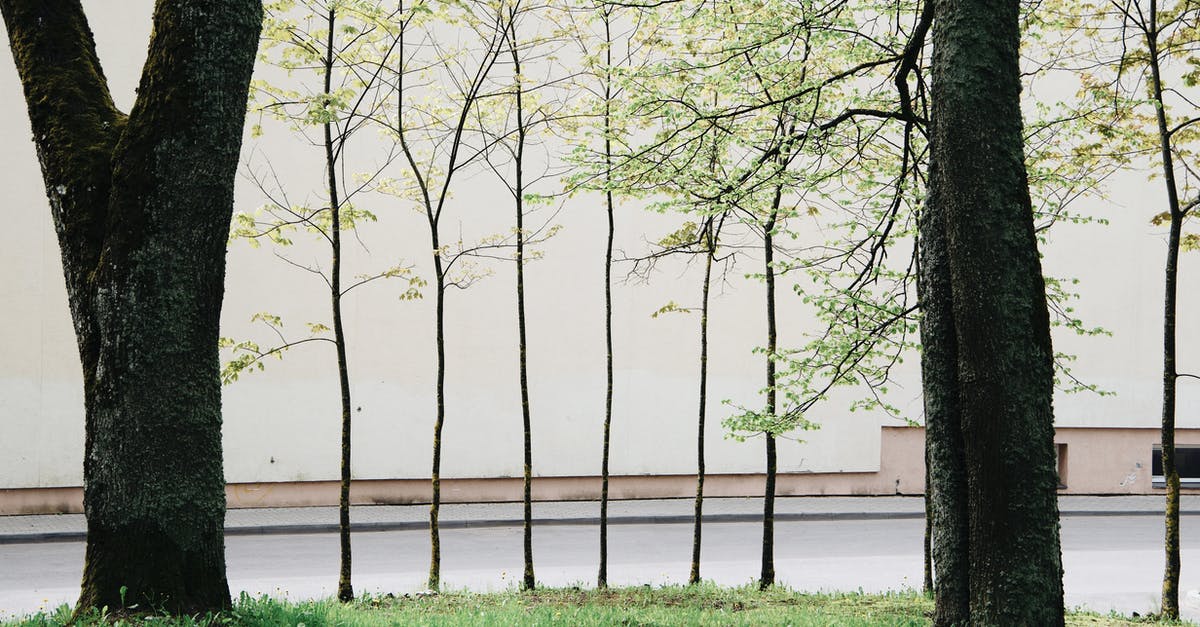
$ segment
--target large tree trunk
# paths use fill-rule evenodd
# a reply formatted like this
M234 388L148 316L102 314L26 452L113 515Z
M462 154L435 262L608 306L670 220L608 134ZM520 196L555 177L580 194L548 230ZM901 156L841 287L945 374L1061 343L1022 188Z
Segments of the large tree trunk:
M134 109L127 118L114 108L80 1L0 0L0 6L29 108L34 137L59 241L84 375L86 420L84 500L88 531L80 607L133 605L191 613L226 608L230 602L224 570L224 479L222 466L218 326L223 290L225 253L248 88L262 17L261 3L250 0L160 0L155 9L153 34Z
M954 345L942 341L940 349L953 351L957 377L957 400L966 482L970 624L1055 625L1064 623L1052 415L1053 371L1048 315L1024 163L1020 105L1018 1L936 0L933 33L931 167L929 213L945 227L921 235L928 248L944 234ZM945 304L926 302L928 311Z

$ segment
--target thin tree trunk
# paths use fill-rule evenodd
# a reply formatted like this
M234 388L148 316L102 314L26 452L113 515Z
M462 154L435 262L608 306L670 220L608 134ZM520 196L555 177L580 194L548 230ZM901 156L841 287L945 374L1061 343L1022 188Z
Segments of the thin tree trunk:
M764 259L766 288L767 352L766 377L767 389L767 414L773 422L777 409L776 376L775 354L777 349L777 336L775 302L775 281L773 231L776 225L782 194L782 188L776 187L772 208L767 221L764 225ZM777 467L776 439L774 433L766 432L766 479L765 483L761 567L759 586L763 591L773 585L775 577L774 558L774 513Z
M1064 620L1052 404L1054 372L1048 313L1024 161L1020 104L1019 3L1015 0L936 0L933 36L931 161L930 200L934 214L944 221L951 293L960 418L967 483L967 516L969 551L970 623L992 625L1062 625Z
M440 503L440 471L442 436L445 411L444 392L445 358L444 310L445 290L445 276L439 250L437 229L435 224L432 231L434 251L436 310L435 328L437 360L436 393L436 414L433 437L431 480L432 494L430 515L431 558L427 586L429 590L438 591L440 586L440 535L438 523Z
M1161 612L1163 617L1174 620L1179 619L1180 533L1180 479L1175 458L1176 385L1178 379L1176 360L1176 312L1178 260L1182 218L1172 215L1168 245L1168 255L1165 270L1163 382L1163 397L1161 443L1161 459L1166 488L1164 549L1165 561L1162 589Z
M428 224L434 269L436 310L435 319L436 353L436 411L432 448L430 525L431 551L428 588L436 592L440 585L440 538L438 522L440 506L440 472L442 437L445 415L445 303L447 283L447 270L456 257L452 255L446 260L440 244L440 219L448 197L453 176L459 167L458 158L468 117L478 97L482 83L502 51L496 40L466 93L449 145L449 154L439 192L431 195L429 185L406 138L402 116L398 116L395 131L403 153L420 193ZM404 110L404 39L407 20L399 24L398 41L398 61L396 81L397 112ZM399 12L405 11L403 1L397 4Z
M438 523L440 506L440 471L442 436L445 412L445 336L444 315L446 274L440 242L440 227L441 203L435 206L426 181L422 175L415 156L406 139L402 116L398 115L395 131L410 169L419 187L429 230L434 271L436 371L435 392L435 417L432 442L430 525L430 563L427 581L427 589L437 592L440 586L440 532ZM396 102L397 112L403 112L405 41L407 21L402 21L398 33L398 49ZM448 175L440 199L444 200L449 181ZM404 4L401 0L397 5L400 12L404 12ZM453 171L454 159L452 155L449 170ZM457 154L456 144L451 155Z
M88 532L78 612L94 607L162 609L178 613L205 613L230 606L224 559L224 477L222 463L218 327L224 283L225 253L248 88L263 14L259 2L230 0L216 13L204 1L160 0L155 8L153 33L134 108L127 117L114 107L80 1L0 0L0 8L28 107L34 139L60 245L69 300L83 371L85 408L84 503Z
M522 589L532 590L537 586L534 572L532 534L532 463L531 418L527 369L527 344L524 281L524 257L525 235L523 228L524 206L523 156L526 138L526 129L523 114L523 88L520 82L521 68L515 24L515 7L510 17L508 29L511 34L510 48L515 74L518 78L515 90L517 129L517 141L515 159L515 184L514 188L516 221L516 287L518 322L519 362L519 382L522 412L523 436L523 553L524 559Z
M609 470L614 381L612 307L612 269L615 227L612 182L611 110L612 84L611 70L612 64L611 8L607 6L602 11L605 31L606 69L604 89L604 107L605 196L608 225L605 262L605 329L606 351L606 384L605 413L603 429L600 512L599 564L597 582L599 588L607 588L607 522L609 487Z
M1166 487L1164 548L1165 560L1162 589L1161 612L1163 617L1175 620L1179 618L1180 541L1180 480L1175 457L1176 393L1178 375L1176 358L1177 348L1176 332L1178 261L1183 218L1174 171L1170 132L1163 99L1163 85L1160 69L1158 40L1158 9L1156 0L1150 0L1148 28L1143 32L1147 43L1148 60L1151 72L1150 88L1156 107L1156 118L1164 180L1168 198L1168 209L1170 220L1167 258L1164 273L1163 352L1163 398L1161 428L1161 458Z
M326 121L323 126L331 221L330 239L332 255L330 286L333 327L338 366L342 416L341 427L341 453L339 507L339 545L340 565L337 597L341 602L348 602L355 599L351 579L352 570L350 524L351 432L352 407L341 305L341 260L340 205L332 122ZM333 68L335 58L334 39L336 20L336 9L329 8L327 22L328 29L324 61L324 87L326 95L331 93Z
M697 479L694 509L694 521L692 559L689 584L698 584L701 580L700 570L701 556L703 496L705 475L705 429L706 421L708 342L708 319L712 266L715 253L715 235L710 231L705 237L705 268L703 280L700 322L700 355L699 359L700 371L699 380L697 435ZM710 223L709 229L717 228Z

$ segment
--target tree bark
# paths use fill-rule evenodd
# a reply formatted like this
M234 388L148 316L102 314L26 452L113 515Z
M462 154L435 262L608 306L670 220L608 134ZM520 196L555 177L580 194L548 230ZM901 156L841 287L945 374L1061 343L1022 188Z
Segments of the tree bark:
M1024 162L1020 105L1018 1L935 0L933 39L930 213L943 221L954 339L953 352L957 375L957 402L965 472L970 624L1063 625L1062 574L1057 505L1052 402L1053 368L1048 314ZM921 234L926 242L939 232Z
M225 254L248 89L262 18L261 4L250 0L160 0L155 7L153 34L133 110L127 117L114 108L80 1L0 0L0 7L27 102L37 151L60 245L70 305L83 370L85 406L84 501L88 532L79 609L130 605L196 614L231 605L224 569L224 479L222 465L218 325L224 284Z
M927 494L932 540L931 554L937 575L934 581L935 608L934 625L941 627L969 624L969 585L967 491L963 437L961 432L955 333L944 217L945 206L937 197L939 187L931 183L926 204L919 217L919 296L922 309L921 335L922 353L921 360L924 407L926 427ZM937 161L930 165L931 180L937 178Z
M932 598L934 586L933 573L932 540L933 527L932 522L932 503L928 487L930 483L928 465L928 457L926 454L925 475L925 491L923 495L924 507L925 505L923 548L923 576L922 593L928 597Z

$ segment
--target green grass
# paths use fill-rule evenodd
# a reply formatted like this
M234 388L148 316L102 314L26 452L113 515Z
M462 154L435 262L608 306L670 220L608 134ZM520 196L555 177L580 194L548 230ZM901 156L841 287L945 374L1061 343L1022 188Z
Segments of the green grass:
M479 625L512 626L565 625L582 627L615 625L640 626L711 625L729 626L790 625L795 627L856 626L928 626L933 603L918 593L862 594L805 594L778 587L762 593L754 587L729 588L704 585L693 587L678 586L617 588L602 591L573 588L481 594L458 592L435 595L367 597L347 606L331 600L293 603L264 597L243 596L229 613L197 618L156 616L123 617L113 612L95 612L77 624L192 626L253 625L321 627L326 626L423 625L438 626ZM1068 625L1092 627L1146 624L1119 617L1073 612L1068 618ZM65 625L72 613L65 605L52 612L37 614L7 625L42 627Z

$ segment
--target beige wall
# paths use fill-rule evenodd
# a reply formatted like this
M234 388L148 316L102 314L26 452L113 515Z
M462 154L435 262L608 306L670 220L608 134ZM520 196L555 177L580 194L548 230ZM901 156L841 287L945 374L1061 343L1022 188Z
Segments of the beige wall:
M81 483L83 435L81 381L55 241L15 71L8 54L0 54L0 185L5 191L5 229L0 230L0 348L0 489L11 495L28 488L71 488ZM1082 298L1075 306L1088 322L1110 328L1113 337L1083 338L1056 333L1056 349L1077 353L1076 376L1117 393L1113 396L1067 395L1055 400L1059 426L1148 427L1157 421L1161 229L1147 224L1160 194L1137 173L1119 177L1110 202L1087 207L1113 221L1111 227L1058 225L1044 251L1049 274L1080 277ZM579 196L555 220L564 227L527 271L535 471L548 494L579 497L598 470L604 395L602 308L604 218L598 197ZM669 300L693 306L698 297L698 268L668 261L648 284L621 281L615 288L616 370L613 471L631 495L672 493L694 469L696 316L649 316ZM381 284L362 288L345 304L355 405L354 476L364 485L419 500L428 471L433 405L432 300L399 302L400 286ZM443 477L509 486L521 470L512 265L499 263L475 288L451 292L448 307L448 398ZM319 345L303 347L225 389L226 477L233 484L260 484L232 502L253 501L253 490L288 491L283 485L320 486L338 476L339 412L332 352ZM721 400L753 406L762 383L762 357L751 353L763 338L762 285L742 276L759 268L750 253L731 273L714 301L708 438L714 490L749 493L762 467L762 442L725 440L719 421L731 411ZM878 493L890 490L917 491L881 454L881 430L902 422L879 414L846 411L852 392L844 389L808 415L822 427L780 444L781 493ZM270 251L236 243L230 247L223 335L267 341L271 336L247 321L258 310L279 313L292 331L327 318L321 283L274 258ZM149 30L150 0L118 2L85 1L117 105L129 108ZM349 274L366 273L403 262L429 277L423 220L405 205L379 199L363 199L381 220L365 227L348 253ZM247 139L244 155L248 168L273 163L285 184L303 198L321 173L320 155L270 123L263 139ZM509 211L489 174L473 176L449 209L447 231L473 237L508 229ZM618 250L632 256L646 251L646 241L674 228L674 220L622 205L618 218ZM1184 255L1181 295L1181 369L1197 371L1198 317L1200 290L1188 289L1197 269L1193 255ZM921 419L917 357L913 355L899 368L890 398L910 419ZM781 288L781 344L798 345L812 329L798 298ZM1180 425L1198 426L1196 383L1181 383ZM263 196L243 179L236 194L239 211L262 204ZM305 260L319 260L320 248L301 246L292 253ZM797 221L796 228L820 239L815 222ZM1071 459L1086 459L1070 442Z
M1160 440L1158 430L1151 428L1058 428L1055 441L1060 447L1060 476L1066 487L1059 493L1091 495L1162 494L1151 485L1151 450ZM917 427L884 427L878 472L786 473L778 476L777 491L778 496L863 496L918 495L924 492L924 429ZM339 483L334 481L237 483L227 486L227 501L230 508L328 506L338 503ZM82 490L77 488L0 489L0 514L77 513L82 511ZM609 486L612 499L683 498L694 496L695 475L655 475L647 476L614 476ZM358 505L428 503L430 498L429 481L416 479L358 480L352 483L351 501ZM523 483L517 478L465 478L442 480L442 499L446 503L520 501ZM598 500L601 485L597 477L540 477L533 483L533 498L539 501ZM764 488L763 474L718 474L706 476L705 495L711 497L734 497L761 496ZM1200 445L1200 428L1177 431L1177 445Z

